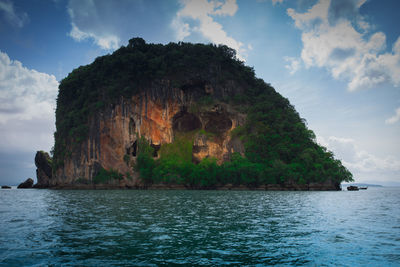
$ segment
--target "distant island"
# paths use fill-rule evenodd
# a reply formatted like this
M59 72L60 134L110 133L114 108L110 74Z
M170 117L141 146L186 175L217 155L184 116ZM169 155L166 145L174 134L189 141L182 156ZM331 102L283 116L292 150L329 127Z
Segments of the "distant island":
M362 183L346 183L341 185L344 187L351 186L366 187L384 187L381 185L374 184Z
M38 182L35 187L42 188L158 188L219 189L304 190L340 190L340 183L353 181L352 174L324 147L316 143L315 134L311 131L292 105L269 84L256 77L253 69L236 58L236 51L224 45L183 43L147 44L142 38L132 38L129 43L111 54L99 57L91 64L77 68L61 81L57 98L55 144L50 154L39 150L35 159Z

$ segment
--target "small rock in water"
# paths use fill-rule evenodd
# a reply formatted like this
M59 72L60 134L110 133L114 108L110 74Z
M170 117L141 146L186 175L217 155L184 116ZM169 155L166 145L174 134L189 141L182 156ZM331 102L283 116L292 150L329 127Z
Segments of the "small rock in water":
M1 186L2 189L11 189L11 187L6 185Z
M34 182L32 178L28 178L26 181L20 184L19 184L17 188L19 189L24 188L32 188Z

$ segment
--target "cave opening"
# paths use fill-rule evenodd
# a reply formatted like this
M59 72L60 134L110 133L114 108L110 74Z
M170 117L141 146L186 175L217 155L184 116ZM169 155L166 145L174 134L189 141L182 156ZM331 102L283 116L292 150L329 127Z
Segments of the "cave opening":
M128 155L132 155L130 156L136 157L137 153L137 140L135 140L135 141L131 146L126 149L126 154Z
M189 132L198 129L200 129L202 126L200 119L195 115L184 110L175 115L173 119L173 129L174 131L183 132Z
M212 114L209 118L209 119L205 127L205 130L212 133L219 134L226 132L231 129L232 125L232 121L227 115L223 114Z

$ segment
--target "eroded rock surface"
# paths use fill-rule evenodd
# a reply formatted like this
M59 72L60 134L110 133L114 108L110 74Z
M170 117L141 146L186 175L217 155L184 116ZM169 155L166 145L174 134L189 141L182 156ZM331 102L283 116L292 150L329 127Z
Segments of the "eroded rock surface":
M46 180L52 185L72 184L85 180L91 183L101 168L108 170L114 170L129 178L119 182L121 186L131 187L137 186L139 174L135 172L133 167L135 163L138 149L138 138L145 137L154 149L154 158L159 157L158 152L163 144L173 143L176 135L182 133L194 133L193 150L193 162L199 162L206 157L216 158L219 164L230 159L230 155L235 152L243 154L244 150L240 140L231 140L230 132L238 126L245 124L245 116L228 105L217 100L206 105L198 103L199 95L185 93L185 87L173 88L166 83L163 88L156 90L148 90L129 99L121 98L119 102L90 117L88 138L78 147L69 147L72 151L71 156L65 158L64 165L56 170L55 178ZM217 90L208 84L196 84L191 86L204 87L199 89L203 94L213 94L222 91L233 91L222 88Z
M20 189L25 189L32 188L34 182L32 178L28 178L28 179L23 182L24 183L19 184L17 188Z
M35 158L35 164L37 168L36 172L37 178L37 184L34 185L35 188L46 188L50 186L50 184L52 177L52 160L50 156L47 152L41 151L37 151Z

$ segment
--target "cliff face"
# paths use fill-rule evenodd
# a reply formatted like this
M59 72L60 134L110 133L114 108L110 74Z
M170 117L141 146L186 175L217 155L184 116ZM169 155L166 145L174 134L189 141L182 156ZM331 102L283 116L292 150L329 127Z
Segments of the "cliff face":
M273 87L255 76L254 70L237 59L234 50L224 46L183 43L148 44L141 38L132 38L126 47L121 47L112 54L97 58L93 63L76 69L60 82L56 113L56 126L52 176L38 167L38 179L41 184L53 187L75 186L100 187L120 187L179 186L187 188L221 188L225 186L292 190L338 190L341 181L352 181L352 175L327 149L317 144L314 133L308 129L303 120L286 98L282 97Z
M164 144L173 143L176 134L193 133L193 162L198 162L207 157L216 158L218 165L230 159L232 153L237 152L244 155L244 147L240 139L231 137L231 131L245 123L246 116L235 110L229 104L214 101L215 94L221 97L240 92L243 89L231 82L229 87L214 87L210 84L190 82L185 87L196 87L196 90L186 91L181 88L174 88L169 81L164 81L143 92L128 99L121 97L118 103L111 105L100 112L90 117L88 137L78 146L66 147L71 151L71 156L65 158L63 166L55 171L55 179L50 180L50 186L57 186L84 182L91 183L101 169L112 170L124 175L124 179L119 181L119 185L135 186L140 182L138 173L134 171L138 148L138 141L142 136L149 142L154 151L153 158L159 158L159 148ZM205 104L200 101L205 98L212 100Z

